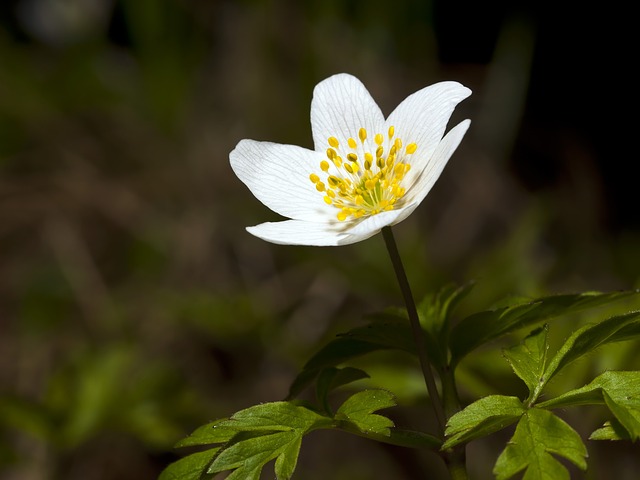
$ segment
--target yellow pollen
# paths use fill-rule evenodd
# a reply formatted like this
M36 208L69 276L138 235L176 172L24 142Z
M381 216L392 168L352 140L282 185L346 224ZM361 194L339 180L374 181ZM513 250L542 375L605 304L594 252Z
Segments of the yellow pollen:
M384 133L376 133L373 137L374 143L367 143L368 133L365 128L360 128L356 137L343 138L342 143L348 145L350 153L340 149L340 140L332 136L328 138L327 159L319 162L320 174L310 173L309 178L317 190L323 194L322 198L325 203L337 209L336 217L339 221L356 220L405 206L402 201L408 186L404 184L406 175L411 166L407 161L418 149L418 144L410 143L404 147L401 138L395 136L394 126L390 126L387 132L389 139L385 146ZM340 151L345 157L338 156ZM362 142L359 148L358 139Z

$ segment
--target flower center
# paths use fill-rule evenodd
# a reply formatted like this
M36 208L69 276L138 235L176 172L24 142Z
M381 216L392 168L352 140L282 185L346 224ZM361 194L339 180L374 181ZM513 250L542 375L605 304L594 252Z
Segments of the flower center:
M327 159L320 161L321 174L310 173L309 178L319 192L324 193L324 202L339 209L337 220L344 221L351 217L355 219L392 210L397 201L404 196L406 190L400 185L410 167L406 157L412 155L417 149L417 145L413 143L408 144L403 151L402 139L394 135L394 126L388 128L387 138L381 133L376 133L373 138L374 142L367 142L367 132L365 128L360 128L358 133L359 141L349 137L346 144L342 146L336 137L328 137ZM375 147L374 152L368 150ZM320 176L324 176L324 182Z

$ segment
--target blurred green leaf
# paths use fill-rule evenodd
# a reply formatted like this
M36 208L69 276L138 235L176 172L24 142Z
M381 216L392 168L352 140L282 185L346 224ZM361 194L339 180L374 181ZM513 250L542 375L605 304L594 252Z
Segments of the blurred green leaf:
M474 282L462 286L458 286L454 284L447 285L434 294L427 295L420 303L417 308L421 324L426 332L427 350L431 359L436 367L440 369L446 365L448 360L448 352L446 348L450 329L450 318L455 308L463 298L467 296L474 286Z
M544 373L545 384L558 372L565 366L582 356L607 343L621 339L621 336L615 336L616 332L629 325L640 322L640 312L632 312L625 314L612 317L604 321L594 325L588 325L574 332L559 350L549 363ZM625 334L624 339L628 339L628 335Z
M370 377L367 373L360 369L350 367L340 368L330 367L322 370L318 376L316 387L316 396L318 401L327 413L331 413L331 409L329 405L327 397L330 392L339 387L355 381Z
M524 304L517 304L469 315L452 328L450 339L450 348L454 365L470 352L484 344L499 337L530 325L564 315L574 314L583 310L600 306L637 294L636 290L610 293L595 293L591 292L578 294L557 295L539 298Z
M496 432L517 421L526 411L522 403L517 397L498 395L490 395L474 402L461 411L455 414L449 419L445 433L448 438L442 448L447 449L462 443Z
M378 410L395 406L396 402L393 394L385 390L366 390L357 393L348 398L339 408L336 413L335 418L340 421L346 421L353 425L366 435L370 433L379 435L390 436L390 428L395 425L391 420L381 415L372 413Z
M578 433L562 420L547 410L532 408L523 414L513 436L497 460L493 471L498 480L506 480L526 469L523 480L569 480L569 474L566 468L552 455L557 455L567 459L584 471L587 467L586 463L587 451Z
M365 325L354 328L332 340L309 359L290 387L288 398L294 398L315 379L322 369L338 365L348 360L362 356L375 351L393 349L412 353L416 352L406 312L400 309L389 309L384 312L368 316L370 322Z

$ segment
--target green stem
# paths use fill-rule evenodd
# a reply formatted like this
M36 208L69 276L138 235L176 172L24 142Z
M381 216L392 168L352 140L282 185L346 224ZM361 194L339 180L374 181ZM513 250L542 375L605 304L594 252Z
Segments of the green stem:
M421 327L415 303L400 255L391 228L387 226L382 229L383 237L392 262L397 279L405 302L415 343L422 371L430 400L438 422L439 430L439 435L443 437L444 427L446 422L442 405L440 399L426 348L424 333Z

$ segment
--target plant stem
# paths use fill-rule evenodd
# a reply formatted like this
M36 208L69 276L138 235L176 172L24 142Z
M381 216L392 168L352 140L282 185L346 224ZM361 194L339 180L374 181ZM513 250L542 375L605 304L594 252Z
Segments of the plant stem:
M439 435L443 437L444 427L446 422L442 405L440 399L426 348L424 333L421 327L415 303L400 255L399 254L393 233L390 226L382 228L383 237L392 262L397 279L405 302L416 347L422 371L427 389L438 423L439 431Z

